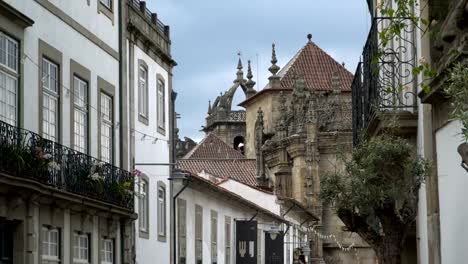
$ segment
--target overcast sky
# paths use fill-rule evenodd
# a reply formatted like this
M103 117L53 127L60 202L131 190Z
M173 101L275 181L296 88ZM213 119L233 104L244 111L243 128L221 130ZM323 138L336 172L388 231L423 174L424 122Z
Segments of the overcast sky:
M366 2L362 0L158 0L148 0L148 6L152 12L157 12L160 19L171 27L172 55L179 65L174 68L173 88L177 93L176 110L181 116L178 122L181 137L188 136L197 141L204 137L200 129L204 125L209 100L213 101L219 93L228 90L235 78L238 54L240 50L246 73L247 60L251 59L257 90L263 88L269 75L267 69L270 65L271 51L271 43L275 42L277 47L278 65L282 67L302 47L306 44L308 32L313 35L313 41L339 62L345 62L348 69L354 74L370 24ZM235 96L235 103L243 100L240 93Z

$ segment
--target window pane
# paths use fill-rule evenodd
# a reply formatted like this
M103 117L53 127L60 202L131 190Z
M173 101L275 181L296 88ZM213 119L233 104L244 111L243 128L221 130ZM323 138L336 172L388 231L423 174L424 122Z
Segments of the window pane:
M11 125L16 126L16 116L17 94L17 79L8 74L0 70L0 120L5 122Z

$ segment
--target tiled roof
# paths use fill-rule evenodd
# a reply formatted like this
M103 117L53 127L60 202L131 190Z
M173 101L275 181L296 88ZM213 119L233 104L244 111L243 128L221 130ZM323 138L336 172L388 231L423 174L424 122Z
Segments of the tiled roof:
M214 134L214 133L210 133L193 149L181 159L208 159L212 160L223 159L245 159L245 156L241 152L236 150L227 144Z
M333 90L332 81L332 76L334 72L337 72L340 78L342 91L351 91L351 86L353 79L353 75L342 65L335 60L313 42L309 41L286 65L278 74L281 76L281 86L284 88L292 88L294 81L295 74L303 74L308 88L319 91L329 91Z
M206 159L182 159L178 160L178 167L183 170L191 172L193 174L197 174L203 171L217 177L224 178L230 178L237 181L251 186L255 186L257 185L255 176L256 172L256 161L253 159L247 159L214 159L210 160Z
M212 190L224 194L224 197L232 201L238 202L245 206L249 207L254 210L262 214L273 218L285 223L290 224L283 216L276 214L269 210L247 199L216 184L208 180L203 178L196 175L192 175L191 180L199 184L202 184Z

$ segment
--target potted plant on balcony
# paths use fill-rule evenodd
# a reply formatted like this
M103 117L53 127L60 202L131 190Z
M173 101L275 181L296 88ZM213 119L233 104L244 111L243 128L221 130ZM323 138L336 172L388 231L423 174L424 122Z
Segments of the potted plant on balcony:
M451 98L452 103L452 107L451 118L457 120L461 122L462 128L461 134L463 138L464 142L459 145L458 151L462 159L461 165L468 173L468 65L461 63L459 63L454 65L454 66L449 72L448 84L444 92Z

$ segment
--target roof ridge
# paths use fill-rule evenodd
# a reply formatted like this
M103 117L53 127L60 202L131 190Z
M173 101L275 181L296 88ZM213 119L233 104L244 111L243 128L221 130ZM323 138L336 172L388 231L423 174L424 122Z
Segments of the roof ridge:
M306 46L310 44L311 44L321 52L334 62L336 63L339 68L344 70L350 74L353 75L348 69L347 69L328 53L314 42L312 41L311 41L307 43Z

